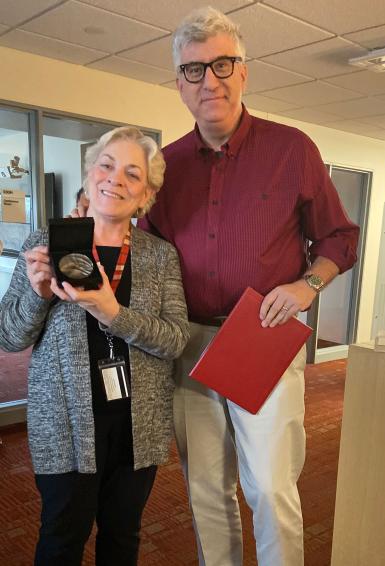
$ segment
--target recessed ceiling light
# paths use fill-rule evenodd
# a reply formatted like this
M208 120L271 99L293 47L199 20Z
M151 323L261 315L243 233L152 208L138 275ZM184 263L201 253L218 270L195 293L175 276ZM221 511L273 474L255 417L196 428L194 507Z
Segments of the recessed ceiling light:
M349 64L370 70L376 72L385 72L385 48L370 50L366 55L354 58L349 59Z

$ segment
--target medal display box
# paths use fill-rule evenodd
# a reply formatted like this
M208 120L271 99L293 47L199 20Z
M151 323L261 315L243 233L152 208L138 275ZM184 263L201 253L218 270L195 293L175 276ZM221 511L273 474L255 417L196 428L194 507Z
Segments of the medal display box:
M48 224L49 238L49 251L55 274L59 287L64 280L76 287L81 286L86 290L97 289L102 281L99 270L92 253L94 226L94 221L92 217L82 218L50 219Z

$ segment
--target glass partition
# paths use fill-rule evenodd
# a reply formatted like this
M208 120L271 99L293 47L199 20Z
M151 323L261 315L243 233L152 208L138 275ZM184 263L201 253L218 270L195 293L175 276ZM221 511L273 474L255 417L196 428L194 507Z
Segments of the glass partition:
M29 113L4 109L0 109L0 238L3 243L3 256L17 256L22 244L31 230L31 212L32 208L31 195L31 172L29 144Z
M32 177L30 151L30 134L29 130L30 112L14 110L0 108L0 238L3 249L0 259L0 300L8 288L21 246L33 228L32 223ZM19 353L8 353L0 352L0 407L24 400L27 394L27 371L30 355L30 350Z

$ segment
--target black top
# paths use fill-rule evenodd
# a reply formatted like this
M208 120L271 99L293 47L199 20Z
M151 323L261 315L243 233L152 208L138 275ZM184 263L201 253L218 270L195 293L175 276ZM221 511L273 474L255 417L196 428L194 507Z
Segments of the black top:
M92 388L93 408L94 414L106 414L125 412L130 411L131 405L129 398L107 401L98 367L98 360L109 358L110 350L104 331L100 330L98 321L91 315L87 311L87 332L89 351ZM121 280L116 291L116 297L118 302L122 305L128 307L130 302L131 282L131 263L129 254L123 271ZM110 281L111 281L120 252L120 247L97 246L100 262L103 266ZM128 377L130 378L129 351L128 347L124 340L114 336L113 338L114 352L115 356L122 356L125 358Z

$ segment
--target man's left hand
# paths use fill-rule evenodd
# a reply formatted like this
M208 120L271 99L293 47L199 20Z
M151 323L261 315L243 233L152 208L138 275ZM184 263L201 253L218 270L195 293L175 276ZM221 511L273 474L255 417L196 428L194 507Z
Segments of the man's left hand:
M278 286L265 296L260 309L260 316L262 327L272 327L286 323L291 317L297 315L298 312L306 310L311 304L317 295L316 291L311 288L304 280L299 280L293 283Z

